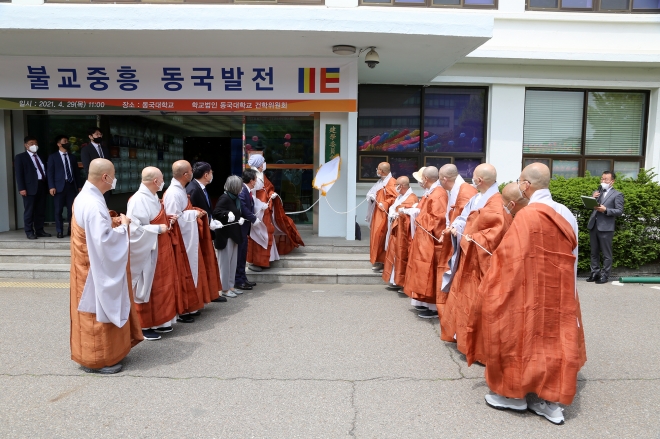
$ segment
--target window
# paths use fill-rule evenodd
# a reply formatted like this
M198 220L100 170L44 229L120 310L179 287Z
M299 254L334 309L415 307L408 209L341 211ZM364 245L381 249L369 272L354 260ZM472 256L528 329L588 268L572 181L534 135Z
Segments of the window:
M593 175L599 175L607 169L626 177L636 177L644 161L644 153L647 113L648 92L633 91L541 90L528 89L526 93L523 144L523 166L536 162L542 162L549 166L553 175L567 178L583 176L587 170Z
M497 0L360 0L360 4L366 6L405 6L457 8L470 8L493 9L497 9Z
M246 4L267 5L271 4L298 5L324 5L326 0L173 0L166 3L206 4ZM163 0L43 0L47 3L123 3L163 3ZM5 0L0 0L1 2Z
M441 166L447 163L455 163L464 178L470 179L474 168L484 160L485 150L486 88L426 87L410 86L363 85L359 89L358 130L358 152L359 158L358 181L371 181L376 179L374 162L389 161L394 176L408 175L412 179L412 173L423 166Z
M660 13L660 0L526 0L526 6L527 10L567 11L573 12L597 12L642 13Z

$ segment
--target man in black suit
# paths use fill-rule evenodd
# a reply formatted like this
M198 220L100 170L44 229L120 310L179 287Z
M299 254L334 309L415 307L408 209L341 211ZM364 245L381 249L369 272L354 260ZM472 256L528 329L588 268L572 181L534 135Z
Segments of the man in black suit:
M189 196L193 206L203 209L207 212L207 217L209 221L211 220L213 211L206 187L213 181L213 172L209 163L200 161L195 163L193 167L193 178L190 183L186 186L186 192Z
M609 171L605 171L602 175L601 180L601 188L593 194L599 204L592 213L588 223L588 228L590 232L591 260L591 274L586 282L594 282L598 284L604 284L608 282L608 278L612 267L612 244L615 227L616 217L623 215L624 201L623 194L613 188L615 178L613 173ZM600 262L600 255L601 251L603 255L603 266L601 271Z
M256 224L260 221L254 214L254 201L251 194L252 189L255 187L257 175L253 169L247 169L243 171L242 179L243 181L243 186L239 196L241 207L241 216L247 220L240 226L243 238L242 242L239 246L238 250L235 283L236 287L240 289L250 289L257 284L247 279L245 267L246 263L248 244L248 236L250 232L252 224Z
M69 224L67 235L70 235L72 208L73 202L77 194L82 188L82 184L77 164L77 159L69 153L70 147L67 135L59 135L54 139L58 147L58 151L49 156L47 164L47 178L50 195L54 197L55 220L57 235L58 238L63 238L63 224L62 211L66 206L67 212L67 220Z
M37 239L37 237L49 237L52 236L44 231L46 198L48 193L48 186L47 181L46 168L44 164L37 154L38 148L38 142L36 138L28 135L24 140L25 152L16 155L14 161L15 176L18 190L23 199L24 209L24 228L28 239Z
M88 174L90 163L97 158L104 158L110 160L111 156L107 147L102 146L102 133L99 128L93 127L88 130L88 137L90 142L83 146L80 153L84 171L86 176ZM104 193L103 196L107 204L109 203L112 192L111 190Z

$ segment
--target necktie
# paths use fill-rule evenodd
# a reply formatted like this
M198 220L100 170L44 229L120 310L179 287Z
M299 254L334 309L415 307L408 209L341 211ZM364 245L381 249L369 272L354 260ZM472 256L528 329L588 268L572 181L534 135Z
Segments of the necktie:
M45 174L39 160L37 159L36 154L31 156L35 164L38 171L39 171L40 175L38 179L41 181Z
M206 199L207 199L208 206L210 207L210 201L206 188L203 189Z
M69 158L68 159L68 154L64 153L65 168L65 172L66 182L68 183L72 183L73 181Z
M99 144L97 148L97 151L100 158L104 158L104 155L103 154L101 145Z

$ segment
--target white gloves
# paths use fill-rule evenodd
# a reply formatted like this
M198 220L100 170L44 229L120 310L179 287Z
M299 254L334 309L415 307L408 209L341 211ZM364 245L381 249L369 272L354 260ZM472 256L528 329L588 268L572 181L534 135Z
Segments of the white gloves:
M213 219L210 223L210 229L212 230L216 230L221 228L224 227L220 221Z
M258 217L255 222L252 224L256 226L257 225L261 223L262 222Z
M277 193L273 193L270 198L273 199L275 199L278 195Z
M375 201L376 199L376 197L372 194L368 194L367 197L369 199L372 201Z
M235 220L235 215L231 212L229 212L228 215L228 221L230 222L234 222Z
M384 209L384 207L383 203L378 203L379 208Z
M268 209L268 207L269 207L267 203L262 205L260 210L264 211Z
M243 224L245 220L245 219L241 217L238 221L239 225L243 225Z

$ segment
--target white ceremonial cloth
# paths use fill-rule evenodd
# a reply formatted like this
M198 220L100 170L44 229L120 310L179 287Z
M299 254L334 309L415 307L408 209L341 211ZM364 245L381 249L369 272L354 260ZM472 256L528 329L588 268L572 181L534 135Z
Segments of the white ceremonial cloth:
M372 187L368 192L366 196L369 200L367 208L367 215L365 219L370 228L372 218L376 203L376 201L370 199L370 196L376 197L378 191L383 189L387 184L392 177L392 173L390 173L383 178L379 179Z
M164 207L167 215L178 215L178 224L180 228L184 242L195 286L197 286L198 278L198 262L199 234L197 224L197 210L185 210L188 204L188 196L184 188L177 180L173 178L169 187L165 193L163 199Z
M340 174L341 160L338 155L331 160L321 165L317 171L317 173L311 185L316 189L320 191L322 196L326 196L328 192L334 184L339 178Z
M388 248L389 241L391 234L392 224L394 220L398 214L396 209L414 192L409 188L406 193L402 195L398 195L395 201L389 209L388 214L388 227L386 235L385 250L389 249Z
M450 219L449 221L452 206L455 206L457 199L458 194L462 185L467 184L464 180L460 174L459 174L456 179L453 187L451 191L449 191L449 196L448 205L446 213L446 226L449 227L451 226Z
M152 285L157 262L158 250L158 237L161 225L149 223L158 216L161 210L161 204L157 196L150 191L145 185L141 184L138 190L128 201L126 216L131 219L130 236L131 245L130 250L130 263L135 303L145 303L149 302Z
M268 249L268 231L266 226L263 221L264 207L268 203L264 203L256 197L256 192L263 189L264 187L263 173L258 171L256 168L252 167L257 173L257 177L255 186L251 193L254 204L254 215L261 221L257 224L252 224L250 232L250 236L252 240L264 249ZM272 255L272 249L271 251L271 257Z
M89 270L79 305L78 311L91 313L96 315L96 320L101 323L111 323L118 327L122 327L127 322L131 306L126 269L129 255L129 237L127 227L122 225L113 229L112 221L102 194L92 183L86 182L74 202L73 209L77 224L85 231L87 251L90 264Z

